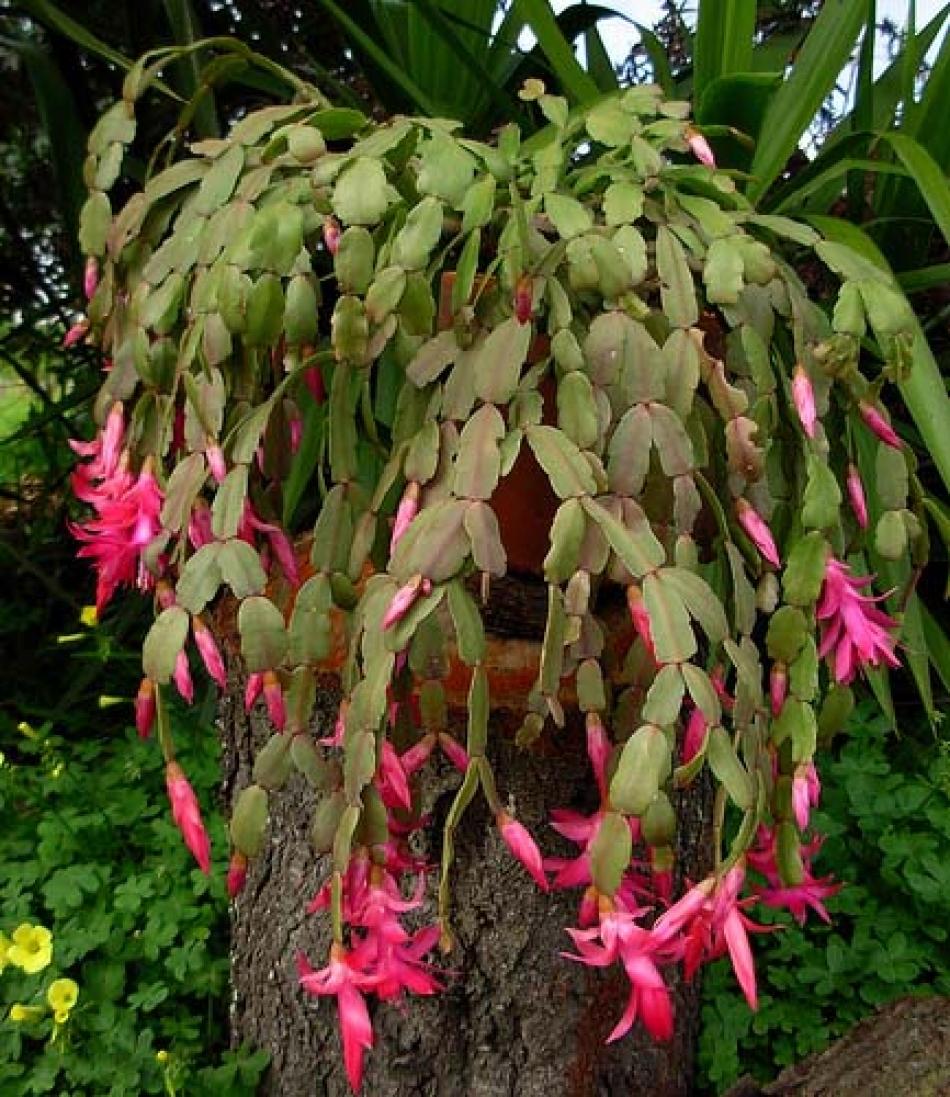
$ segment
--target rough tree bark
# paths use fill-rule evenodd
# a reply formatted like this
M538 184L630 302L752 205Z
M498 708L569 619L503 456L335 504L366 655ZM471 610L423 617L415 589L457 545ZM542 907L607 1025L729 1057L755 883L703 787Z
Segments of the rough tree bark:
M655 1045L640 1029L611 1047L603 1043L626 1003L626 981L619 971L593 972L558 955L570 944L563 927L576 924L577 893L541 894L505 849L483 803L476 797L457 834L453 884L453 926L459 946L443 961L446 989L434 998L376 1007L373 1017L377 1045L367 1057L364 1092L375 1097L597 1097L636 1094L676 1097L690 1093L698 1031L698 987L675 984L676 1036L669 1045ZM304 950L316 967L323 965L330 940L325 916L306 916L304 907L327 871L306 842L314 795L297 775L272 799L268 847L252 866L245 891L232 908L232 1035L235 1043L246 1042L270 1052L271 1066L261 1091L267 1097L341 1097L348 1092L342 1068L335 1007L308 997L298 987L293 956ZM580 727L548 734L529 752L515 747L503 713L495 713L490 757L519 817L552 853L560 842L547 827L548 811L558 805L592 811L589 771ZM220 713L226 763L225 795L228 802L248 782L252 757L269 733L262 720L244 716L241 685L236 672ZM679 872L695 880L704 874L710 813L710 787L700 782L680 800ZM433 774L426 792L433 811L426 852L435 861L441 847L441 827L459 777L445 766ZM325 735L336 713L337 696L329 679L320 694L314 725Z

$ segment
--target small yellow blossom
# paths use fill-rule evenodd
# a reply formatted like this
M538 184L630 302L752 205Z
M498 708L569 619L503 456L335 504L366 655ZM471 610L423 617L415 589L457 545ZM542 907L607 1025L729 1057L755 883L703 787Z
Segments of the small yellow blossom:
M42 1007L36 1006L27 1006L20 1003L15 1003L10 1008L9 1015L9 1019L16 1023L29 1023L34 1022L42 1018L44 1011Z
M45 969L52 961L52 935L50 931L40 926L33 926L24 922L13 932L12 941L6 952L6 961L20 968L27 974L35 974Z
M67 1020L70 1012L78 1000L79 988L74 980L67 978L61 978L54 981L50 986L47 992L47 1000L54 1013L56 1022L62 1024Z
M95 627L98 623L98 617L97 610L95 605L88 605L83 607L80 616L80 620L83 625L89 628Z
M167 1063L170 1057L167 1050L162 1049L157 1052L155 1056L157 1062L161 1064Z
M34 740L38 740L40 737L37 731L33 728L31 724L26 721L21 721L18 725L18 731L27 738Z

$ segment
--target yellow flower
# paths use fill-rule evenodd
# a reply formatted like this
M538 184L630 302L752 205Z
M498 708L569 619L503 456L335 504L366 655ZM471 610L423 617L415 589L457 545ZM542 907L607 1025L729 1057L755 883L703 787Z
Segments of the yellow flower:
M47 1000L54 1013L57 1023L64 1023L78 999L79 989L75 981L67 978L61 978L54 981L50 986L47 992Z
M16 1023L29 1023L39 1020L43 1015L43 1008L38 1006L26 1006L19 1003L14 1003L10 1008L9 1015L9 1019Z
M161 1064L167 1063L170 1057L167 1050L162 1049L157 1052L155 1056L157 1062Z
M40 926L33 926L24 922L12 934L12 944L7 948L6 957L7 962L19 967L27 974L34 974L40 972L50 964L52 957L52 935L50 931Z
M83 625L90 628L95 627L98 623L98 617L95 605L88 605L83 607L80 616L80 620Z

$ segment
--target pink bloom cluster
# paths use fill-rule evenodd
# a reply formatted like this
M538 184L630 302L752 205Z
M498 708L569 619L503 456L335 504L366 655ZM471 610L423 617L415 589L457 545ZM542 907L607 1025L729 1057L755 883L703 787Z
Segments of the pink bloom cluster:
M336 996L346 1075L354 1092L361 1086L364 1052L373 1046L373 1035L366 996L373 993L382 1001L398 1000L406 993L432 995L442 988L425 956L437 945L441 932L437 924L411 931L403 925L402 917L422 908L426 865L411 855L405 837L417 826L398 822L391 812L391 801L408 799L407 777L394 750L375 780L389 811L390 841L369 851L362 847L352 856L342 880L342 914L349 928L349 946L334 942L327 966L315 971L303 953L297 959L301 987L313 996ZM320 889L307 908L309 914L329 907L332 898L329 882ZM401 880L406 875L417 874L410 898L404 898Z
M72 473L72 484L75 496L93 508L96 516L71 526L73 534L82 544L78 556L91 559L97 572L96 606L100 613L120 585L136 585L143 590L152 589L155 578L144 562L143 553L161 532L159 517L164 497L154 475L151 459L146 460L137 476L130 471L128 454L124 449L125 424L122 404L116 403L109 414L105 426L91 442L70 441L71 447L83 460Z
M701 964L728 953L739 983L752 1009L757 1005L755 972L747 931L758 928L741 911L752 899L738 900L745 877L745 868L737 864L718 880L711 877L694 886L649 927L639 922L652 912L650 907L631 907L622 897L599 896L596 927L567 930L579 954L564 954L569 958L589 966L604 967L620 961L631 985L626 1009L608 1037L608 1043L624 1036L639 1016L654 1039L667 1040L673 1036L673 1012L670 996L660 970L663 964L682 962L687 980L691 978Z
M895 639L891 632L898 623L876 606L883 596L873 597L860 592L871 583L871 577L855 577L847 564L830 556L826 564L823 587L815 614L822 627L819 656L831 655L834 678L841 683L851 683L858 670L866 666L878 667L883 664L893 667L900 665L894 653Z
M404 925L404 917L422 909L427 864L412 854L408 839L427 821L415 810L411 782L438 748L455 767L464 772L471 762L465 750L448 732L426 730L414 745L400 755L388 739L383 741L373 783L386 812L388 837L385 843L355 849L341 879L342 917L348 929L347 941L334 942L326 967L315 971L303 954L297 960L301 987L312 995L336 997L347 1078L355 1092L361 1086L364 1054L374 1043L366 996L373 995L383 1001L400 1000L405 994L432 995L442 987L427 957L440 941L441 930L437 923L413 930ZM548 889L541 853L526 827L500 809L495 818L504 842L543 890ZM332 734L320 741L326 746L342 746L345 737L347 709L344 703ZM330 907L332 899L332 881L325 882L309 905L308 914ZM408 702L390 697L390 721L395 722L400 705ZM412 695L408 700L410 722L415 722L419 714ZM235 885L243 881L242 866L236 865L233 873Z

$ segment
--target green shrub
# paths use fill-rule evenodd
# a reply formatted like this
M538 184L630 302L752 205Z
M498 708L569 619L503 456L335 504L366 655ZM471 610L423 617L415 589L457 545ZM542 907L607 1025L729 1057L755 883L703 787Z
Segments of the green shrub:
M853 735L842 748L818 761L824 782L821 809L813 814L814 829L828 837L817 860L816 872L833 875L846 886L826 903L833 922L829 927L813 919L803 928L755 908L756 920L783 924L782 930L755 938L756 966L761 988L759 1012L751 1014L737 990L727 961L710 966L705 977L700 1059L702 1075L711 1089L722 1091L746 1071L763 1080L831 1042L879 1006L904 994L950 994L950 949L946 916L950 905L950 754L948 744L889 739L885 721L868 705L853 722Z
M4 854L0 867L0 928L9 940L22 923L52 930L52 963L32 975L1 959L6 950L0 942L0 1092L9 1097L38 1093L107 1095L252 1093L267 1057L225 1051L228 964L226 908L219 864L211 878L198 872L171 819L165 798L162 757L154 742L142 742L120 722L111 736L107 711L101 739L71 741L21 725L22 737L0 767L0 806L4 819ZM196 791L205 805L211 805L219 777L215 737L192 716L177 714L183 750ZM78 985L77 1002L58 1025L47 998L48 987L62 977ZM206 808L208 824L219 851L225 848L223 819Z

